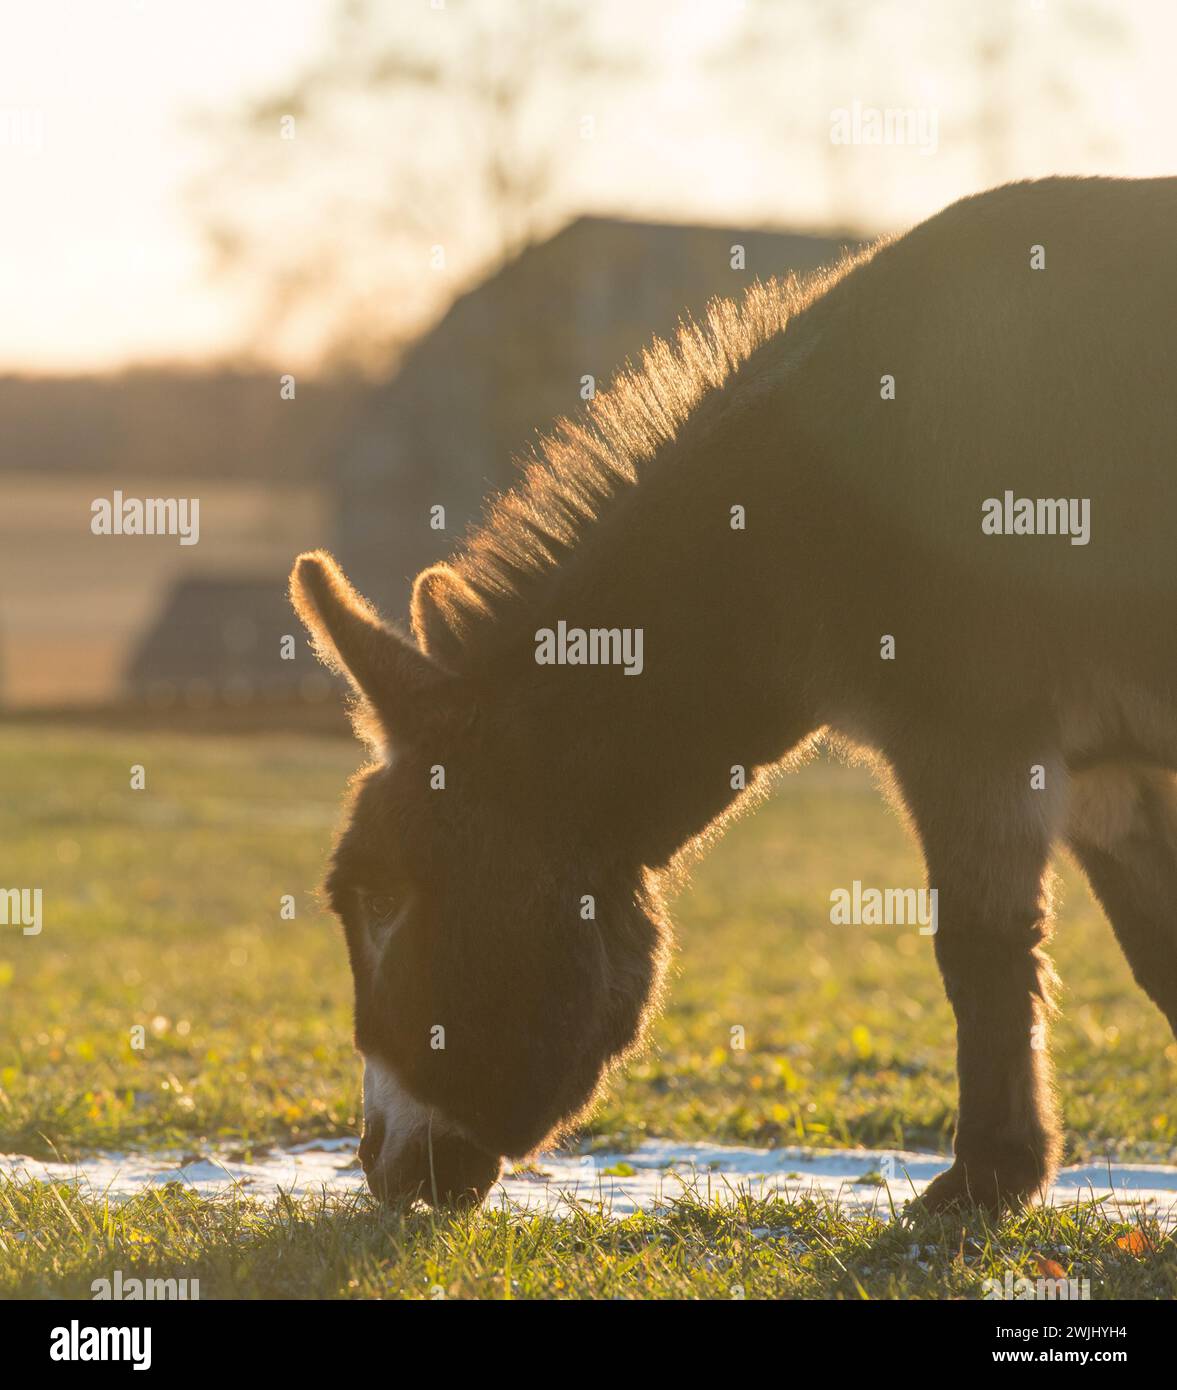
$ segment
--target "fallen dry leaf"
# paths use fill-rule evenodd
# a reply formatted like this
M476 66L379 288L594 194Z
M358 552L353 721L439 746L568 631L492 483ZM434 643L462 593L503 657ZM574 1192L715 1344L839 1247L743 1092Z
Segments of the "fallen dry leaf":
M1136 1229L1126 1235L1117 1238L1116 1244L1120 1248L1137 1257L1153 1253L1155 1248L1151 1240L1140 1228Z

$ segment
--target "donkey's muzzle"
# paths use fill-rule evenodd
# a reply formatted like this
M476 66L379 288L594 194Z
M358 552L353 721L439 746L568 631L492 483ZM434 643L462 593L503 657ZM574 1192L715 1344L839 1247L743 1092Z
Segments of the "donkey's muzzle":
M485 1152L459 1135L434 1133L431 1139L416 1140L389 1159L376 1146L376 1138L366 1154L361 1146L361 1159L370 1190L377 1199L388 1204L406 1204L418 1199L436 1207L455 1207L481 1204L500 1175L501 1159Z

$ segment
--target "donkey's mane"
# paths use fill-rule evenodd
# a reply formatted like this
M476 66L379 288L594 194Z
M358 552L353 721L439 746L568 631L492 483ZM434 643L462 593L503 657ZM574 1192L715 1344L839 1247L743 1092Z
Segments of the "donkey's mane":
M640 482L643 466L673 440L704 397L727 386L756 349L784 329L788 321L845 274L859 258L848 256L833 268L821 269L802 281L793 276L753 283L740 300L714 299L708 305L701 323L689 317L681 320L673 342L655 338L636 364L628 358L605 390L573 416L563 418L518 461L524 477L509 490L495 497L450 564L461 580L449 597L449 617L468 661L506 637L513 617L525 613L549 576L623 492Z

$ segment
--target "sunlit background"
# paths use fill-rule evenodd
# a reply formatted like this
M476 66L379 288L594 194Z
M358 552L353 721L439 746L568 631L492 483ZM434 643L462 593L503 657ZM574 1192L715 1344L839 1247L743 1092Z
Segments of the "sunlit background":
M737 292L752 276L804 269L859 238L908 226L960 196L1012 178L1080 172L1141 176L1172 173L1172 54L1177 51L1177 8L1163 0L600 0L592 5L555 0L208 0L193 6L150 0L4 3L0 60L0 700L11 707L144 700L188 704L245 703L281 686L269 668L276 635L289 627L280 587L290 556L302 545L331 543L393 610L412 570L434 556L420 518L439 499L453 512L442 552L457 540L486 490L510 481L510 457L557 414L575 408L584 372L605 380L623 358L714 293ZM182 550L171 539L90 536L90 501L120 488L129 495L202 496L202 542ZM880 145L865 135L871 112L905 113L907 138ZM281 375L297 378L296 400L279 398ZM732 245L747 247L747 268L732 270ZM299 672L300 699L316 686Z

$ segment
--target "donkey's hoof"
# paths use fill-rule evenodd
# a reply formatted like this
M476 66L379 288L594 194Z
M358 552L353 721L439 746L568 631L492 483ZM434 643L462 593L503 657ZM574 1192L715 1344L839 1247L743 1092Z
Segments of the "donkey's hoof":
M964 1164L958 1159L952 1166L933 1181L914 1205L932 1214L978 1207L994 1214L1023 1207L1039 1194L1043 1184L1038 1171L1015 1170L1004 1173L992 1164Z
M973 1195L965 1171L961 1165L955 1164L935 1179L913 1205L917 1209L933 1214L957 1210L980 1204Z

